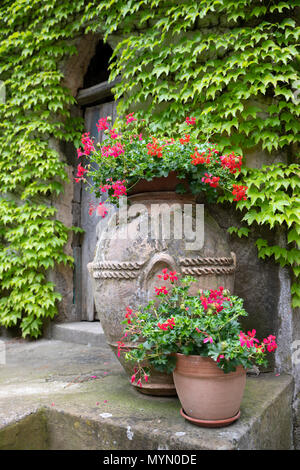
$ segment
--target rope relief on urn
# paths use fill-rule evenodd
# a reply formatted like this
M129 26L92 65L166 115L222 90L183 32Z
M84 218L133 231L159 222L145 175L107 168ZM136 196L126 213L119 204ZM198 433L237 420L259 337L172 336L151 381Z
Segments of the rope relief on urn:
M203 258L199 257L191 258L187 257L179 259L180 266L183 274L188 275L194 276L198 277L208 275L226 275L234 274L236 269L236 258L235 253L231 252L231 257L205 257Z
M199 277L209 275L226 275L234 274L236 267L235 254L231 252L232 257L200 257L190 258L192 257L179 258L180 271L181 271L183 275L189 275ZM104 278L105 279L121 279L119 280L133 279L139 276L141 270L145 263L141 262L129 262L107 261L103 261L98 263L89 263L88 267L94 279Z

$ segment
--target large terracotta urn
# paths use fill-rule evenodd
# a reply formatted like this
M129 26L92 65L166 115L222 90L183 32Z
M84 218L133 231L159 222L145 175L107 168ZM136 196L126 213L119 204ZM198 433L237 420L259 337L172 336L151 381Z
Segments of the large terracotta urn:
M158 275L165 267L182 275L191 275L197 279L191 294L196 295L199 289L216 288L222 285L232 291L234 282L235 258L226 241L226 235L211 216L204 211L204 244L197 247L182 230L182 234L176 232L174 227L180 225L180 217L186 213L185 224L189 222L194 229L200 231L202 222L195 220L201 216L201 211L197 214L194 196L179 195L174 191L146 191L148 192L135 194L128 197L129 206L126 219L122 213L118 212L112 214L98 241L93 262L89 263L88 267L93 283L93 291L97 313L109 345L117 355L117 342L124 336L124 318L128 305L133 311L146 304L152 299L157 298L154 288L167 283L158 279ZM176 394L172 376L152 372L149 382L137 389L144 393L167 395ZM171 227L168 239L157 233L157 220ZM123 354L118 358L129 375L132 376L132 365L126 362ZM128 349L136 345L123 341ZM156 216L160 213L160 218Z

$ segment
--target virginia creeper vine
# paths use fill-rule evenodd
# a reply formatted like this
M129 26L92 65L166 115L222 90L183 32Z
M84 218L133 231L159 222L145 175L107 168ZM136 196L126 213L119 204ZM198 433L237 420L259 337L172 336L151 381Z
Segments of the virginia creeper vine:
M20 325L24 335L39 336L45 316L53 318L57 311L56 301L60 298L53 284L47 281L47 271L58 263L71 263L72 259L63 253L70 229L57 220L54 209L49 203L53 195L60 194L67 179L64 162L51 141L64 140L76 143L83 126L82 121L72 119L69 110L75 99L62 83L61 63L76 52L74 38L92 32L116 45L111 70L111 80L121 74L122 80L115 90L115 96L121 100L118 110L121 115L133 111L154 124L153 131L171 134L173 123L182 120L188 115L195 116L199 124L199 138L210 136L225 152L227 147L245 153L260 148L270 157L270 163L258 169L245 169L244 184L248 186L248 200L239 202L246 226L230 230L240 236L248 235L249 227L264 223L272 229L283 227L286 232L286 246L269 246L265 240L257 239L258 255L262 257L271 256L277 261L292 268L294 278L293 291L293 306L300 306L299 269L300 222L299 186L300 182L297 156L299 145L299 88L300 84L299 63L299 0L182 0L176 3L169 0L79 0L72 2L61 0L3 0L0 9L0 78L6 85L6 101L0 105L0 180L1 188L0 211L0 324L5 326Z

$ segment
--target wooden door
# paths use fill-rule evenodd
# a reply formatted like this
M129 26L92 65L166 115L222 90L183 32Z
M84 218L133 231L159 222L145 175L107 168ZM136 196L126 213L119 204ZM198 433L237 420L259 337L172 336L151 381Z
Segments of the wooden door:
M95 213L90 217L89 210L90 204L97 205L99 202L92 193L88 193L83 186L81 200L81 226L85 231L83 238L81 250L81 313L81 320L94 321L97 317L94 304L91 280L86 265L94 259L95 250L99 234L107 221L101 218ZM85 113L85 126L86 132L90 132L90 135L94 137L97 142L102 142L104 136L103 131L98 132L96 124L100 118L112 116L112 124L116 118L116 102L110 102L95 106L87 107Z

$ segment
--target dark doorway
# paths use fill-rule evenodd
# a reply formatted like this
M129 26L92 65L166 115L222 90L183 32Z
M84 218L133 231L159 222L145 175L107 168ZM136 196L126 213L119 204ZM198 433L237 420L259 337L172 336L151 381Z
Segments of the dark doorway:
M109 74L108 69L109 61L113 51L109 45L99 41L95 54L91 61L84 79L84 88L80 90L77 99L84 112L85 126L85 131L95 138L95 142L102 142L105 136L102 132L98 132L96 124L100 118L111 116L113 123L116 118L116 106L111 89L118 80L111 83L108 82ZM81 192L80 225L85 231L81 240L81 245L76 262L77 266L75 273L75 288L76 305L77 317L86 321L92 321L97 320L93 296L91 279L87 269L87 264L94 260L95 250L99 234L105 225L106 221L98 217L96 213L90 216L89 211L90 204L97 205L99 202L94 195L87 192L83 186Z

